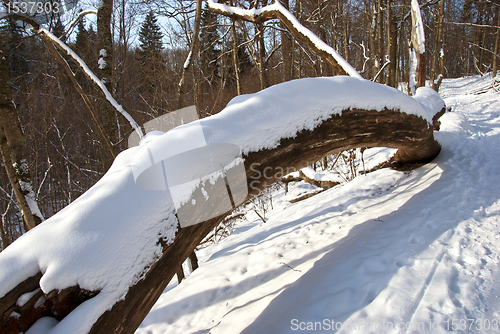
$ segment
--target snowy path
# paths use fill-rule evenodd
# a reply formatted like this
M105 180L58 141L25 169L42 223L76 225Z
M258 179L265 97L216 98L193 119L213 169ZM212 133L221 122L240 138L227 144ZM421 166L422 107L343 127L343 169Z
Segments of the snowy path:
M442 130L437 136L444 149L434 162L408 174L384 169L358 178L348 184L331 189L302 202L291 204L279 198L266 224L251 222L241 227L235 234L218 244L200 252L201 266L179 286L165 292L137 333L189 333L284 333L307 332L374 333L442 333L454 330L459 333L487 333L500 332L500 224L500 100L499 93L467 94L487 86L489 81L474 77L444 81L441 94L453 112L444 115ZM336 325L339 331L331 331Z

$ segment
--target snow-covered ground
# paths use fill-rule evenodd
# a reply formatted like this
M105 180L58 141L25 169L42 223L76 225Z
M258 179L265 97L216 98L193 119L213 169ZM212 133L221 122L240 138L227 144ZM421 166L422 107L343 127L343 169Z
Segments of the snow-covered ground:
M461 333L492 333L500 331L500 223L500 95L491 88L492 78L469 77L444 81L440 94L452 111L443 116L441 130L435 136L442 144L442 152L432 163L408 173L385 169L359 176L352 181L327 190L315 196L293 204L283 194L274 196L273 210L266 214L266 224L257 217L239 225L231 236L198 252L201 266L178 285L172 282L138 330L137 334L164 333L284 333L307 332L370 333L442 333L450 331Z

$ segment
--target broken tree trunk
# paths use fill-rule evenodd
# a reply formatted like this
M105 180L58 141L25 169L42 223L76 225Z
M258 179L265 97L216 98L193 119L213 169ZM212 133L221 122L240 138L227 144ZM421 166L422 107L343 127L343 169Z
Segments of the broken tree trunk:
M394 110L386 109L379 111L373 110L351 109L334 115L323 121L311 130L302 130L293 138L282 138L277 147L248 153L243 155L247 179L248 198L257 194L268 185L281 179L282 173L269 173L269 170L285 170L289 168L300 169L327 155L359 147L390 147L399 149L394 159L397 163L404 164L431 160L439 153L440 147L433 137L432 125L421 117ZM176 272L179 267L205 237L209 233L230 213L228 212L220 216L198 224L179 229L172 243L167 245L158 239L163 248L163 254L151 265L144 269L144 274L140 280L130 287L124 299L115 303L112 308L99 316L89 332L93 334L104 333L115 334L134 333ZM24 332L40 317L51 316L57 319L63 318L84 301L98 295L99 291L85 291L76 286L44 294L38 291L22 308L16 303L20 296L36 289L41 275L39 273L20 284L0 299L0 314L4 334ZM47 302L36 303L41 298ZM16 316L11 316L14 311Z

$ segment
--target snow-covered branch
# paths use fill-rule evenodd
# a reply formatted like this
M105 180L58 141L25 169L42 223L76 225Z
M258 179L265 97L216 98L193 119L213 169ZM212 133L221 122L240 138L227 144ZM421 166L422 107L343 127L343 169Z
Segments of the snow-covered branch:
M121 114L130 124L132 128L136 131L140 138L143 138L143 133L139 125L135 121L112 96L101 80L91 71L83 60L70 48L63 42L49 31L45 28L40 26L36 31L36 32L44 35L50 39L59 49L63 51L76 62L83 71L100 90L108 101L114 108L117 112Z
M73 59L87 76L102 92L108 102L112 105L114 109L126 119L134 130L135 130L141 139L144 135L139 125L135 121L112 96L101 80L91 71L83 60L70 48L58 38L32 18L24 15L14 14L8 14L2 13L0 15L0 19L12 18L24 21L32 26L35 33L42 35L51 41L54 45L65 53L65 54Z
M288 28L295 38L303 42L312 49L333 68L339 74L347 75L358 78L362 78L360 74L336 51L330 46L324 42L310 30L302 25L293 14L288 11L278 0L272 4L258 9L245 9L218 3L213 0L207 0L208 10L215 13L233 18L247 21L255 23L260 23L272 19L279 19Z
M71 31L81 18L89 14L93 14L97 15L98 14L96 10L83 10L85 11L81 11L77 17L71 22L70 23L67 28L59 38L59 39L63 39L66 35L70 33Z

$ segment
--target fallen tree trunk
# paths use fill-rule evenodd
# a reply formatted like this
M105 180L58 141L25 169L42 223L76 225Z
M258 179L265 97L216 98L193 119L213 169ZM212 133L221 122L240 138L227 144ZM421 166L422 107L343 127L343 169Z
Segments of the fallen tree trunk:
M245 170L252 186L249 190L249 196L257 195L259 191L279 179L280 171L292 167L298 169L305 167L327 155L358 147L389 147L398 148L394 161L400 164L431 161L439 152L440 147L433 137L432 127L422 118L392 110L377 111L371 110L349 110L328 120L312 131L302 131L296 138L283 140L278 148L251 153L245 157ZM144 279L130 289L127 297L102 316L94 325L90 333L133 333L140 324L175 274L176 270L208 233L214 229L228 214L199 224L181 229L177 235L173 244L166 247L160 260L153 265ZM272 168L277 173L265 173L266 168ZM274 175L271 179L265 176Z
M431 122L419 116L394 109L371 110L352 108L333 114L318 123L315 127L298 131L295 135L281 138L276 146L243 152L244 164L247 180L248 194L247 199L256 195L270 184L281 179L284 170L298 170L311 164L327 155L360 147L389 147L399 149L394 158L394 163L407 164L430 161L439 153L440 147L433 137L433 128ZM198 224L179 229L172 242L167 244L160 237L156 242L162 245L162 253L155 262L146 266L143 270L139 280L129 287L124 298L114 303L110 309L99 315L87 333L97 334L106 333L133 333L140 324L175 274L177 269L196 247L230 212L226 213ZM19 305L20 297L33 291L41 277L40 273L33 273L32 277L12 289L0 299L3 333L17 333L27 330L39 317L50 316L60 320L84 303L100 296L100 291L87 291L77 286L51 291L43 294L35 292L24 305L32 305L27 308ZM37 302L42 297L51 302L45 303ZM188 202L185 206L189 208L192 203ZM245 117L256 117L247 113ZM353 82L365 85L365 82ZM111 285L115 282L104 282ZM412 98L407 97L411 103ZM196 192L203 191L198 188Z

